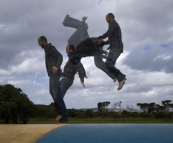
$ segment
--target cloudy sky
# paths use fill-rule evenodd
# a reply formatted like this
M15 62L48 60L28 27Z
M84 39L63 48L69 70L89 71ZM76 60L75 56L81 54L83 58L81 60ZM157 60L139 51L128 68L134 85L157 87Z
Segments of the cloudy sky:
M82 62L86 70L88 78L85 81L86 89L81 86L78 74L76 74L74 83L68 91L64 99L66 103L67 108L90 108L97 107L98 102L110 101L112 104L121 101L124 108L128 105L132 105L136 108L136 103L153 102L160 104L164 100L173 100L173 17L172 0L151 0L146 2L145 0L57 0L29 0L31 1L17 0L10 1L4 0L0 0L0 85L10 84L22 89L35 104L44 104L48 105L53 101L49 93L49 79L46 72L44 51L38 46L37 39L40 35L45 35L50 43L51 43L63 54L63 61L62 70L67 60L67 56L65 52L65 48L67 44L68 39L75 29L65 27L61 24L66 13L75 18L80 19L84 16L88 16L87 22L89 26L89 36L99 36L106 32L108 28L108 24L105 20L105 15L110 12L114 14L116 20L120 25L122 32L124 47L124 52L119 58L116 65L128 78L124 87L121 91L117 91L118 83L114 83L109 77L94 65L93 57L83 58ZM104 49L108 48L105 45Z

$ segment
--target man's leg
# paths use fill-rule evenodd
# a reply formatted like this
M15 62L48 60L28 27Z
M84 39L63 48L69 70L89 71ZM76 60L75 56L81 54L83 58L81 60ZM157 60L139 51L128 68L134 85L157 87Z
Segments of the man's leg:
M82 21L76 19L71 17L68 15L66 15L62 24L66 27L69 27L77 29L81 26L81 23Z
M71 87L73 83L73 79L63 78L62 78L60 82L61 95L64 99L64 97L67 91L70 87L70 85Z
M62 115L66 114L66 107L63 99L61 95L60 84L59 79L60 81L60 77L61 75L57 73L53 74L53 72L50 76L50 92L52 96L53 100L54 98L56 113L57 111L57 116L56 120L59 120L59 117L60 119Z
M69 16L66 16L63 23L64 26L73 28L77 29L70 37L68 40L68 44L71 44L75 46L76 47L79 43L88 38L89 38L88 31L87 33L88 27L88 25L83 21L78 20L73 18Z
M73 83L73 80L67 78L63 78L62 80L61 78L60 85L61 95L63 99L67 91ZM68 121L68 115L66 114L64 115L63 115L59 121L59 123L69 122Z
M105 65L105 64L102 58L102 53L96 53L94 56L94 62L96 66L97 67L104 72L111 78L115 81L115 79L116 77L109 71Z
M126 76L122 73L121 73L119 69L118 69L114 66L116 62L116 61L120 55L121 53L121 52L118 48L112 47L114 48L111 48L108 56L106 60L105 65L110 72L114 74L114 76L118 79L119 83L118 91L119 90L123 87L123 86L125 82L126 78L125 78Z

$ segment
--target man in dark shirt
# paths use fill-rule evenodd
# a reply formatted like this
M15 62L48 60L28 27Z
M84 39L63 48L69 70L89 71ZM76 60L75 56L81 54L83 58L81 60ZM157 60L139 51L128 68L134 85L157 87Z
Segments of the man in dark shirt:
M108 22L109 26L108 31L101 36L98 37L98 39L104 39L108 37L108 39L105 43L104 41L105 46L107 44L111 45L107 48L110 49L108 56L106 60L105 64L108 70L116 76L119 82L119 87L116 89L121 90L124 84L125 84L126 76L122 73L121 73L119 69L118 69L114 66L116 62L116 61L120 55L123 51L123 47L122 38L121 30L119 24L115 21L114 16L112 13L110 13L106 15L106 21Z
M45 61L48 77L49 75L49 90L52 97L55 103L55 107L57 114L56 120L58 121L62 116L63 115L67 114L66 111L66 107L63 99L61 95L60 87L60 83L59 81L62 73L61 68L60 69L63 59L63 58L60 52L50 43L48 44L45 36L40 36L38 39L38 44L44 49L45 53Z
M63 74L62 72L62 77L63 77L60 82L61 95L64 99L64 97L67 91L73 83L75 74L78 72L81 84L82 84L85 89L84 81L84 77L86 77L87 78L85 70L81 62L79 62L79 63L75 65L73 64L68 60L65 66L64 67ZM75 49L73 45L67 45L66 49L66 53L69 55L70 53L74 52ZM67 122L68 121L68 117L67 114L65 115L63 115L61 119L58 121L61 123Z
M102 58L103 54L107 54L107 52L103 50L103 46L97 44L96 39L98 38L90 38L87 31L88 30L88 26L86 22L87 18L86 16L82 17L82 21L78 20L73 18L68 15L66 15L64 20L63 23L64 26L73 28L77 29L70 37L68 40L68 44L70 45L70 44L75 46L76 50L74 53L70 53L69 58L70 56L70 61L74 64L78 63L80 60L80 58L88 56L94 56L94 62L97 68L98 68L107 74L114 82L116 81L116 77L106 68L105 63L104 63Z

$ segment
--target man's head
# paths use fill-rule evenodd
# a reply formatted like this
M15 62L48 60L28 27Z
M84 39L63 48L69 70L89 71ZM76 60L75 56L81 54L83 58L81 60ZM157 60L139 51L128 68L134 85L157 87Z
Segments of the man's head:
M103 44L104 40L102 39L96 39L95 42L98 46L101 46Z
M109 23L114 20L115 17L114 16L112 13L108 13L106 16L106 21Z
M41 36L38 38L38 42L39 46L41 46L43 49L48 43L47 42L47 38L45 36Z
M68 54L75 51L75 47L72 45L67 45L66 48L66 53Z
M66 50L67 55L68 54L70 62L74 65L78 64L80 61L80 56L76 53L75 52L75 47L72 45L67 45ZM73 52L74 52L74 53L73 54ZM72 53L72 54L71 55L71 53Z

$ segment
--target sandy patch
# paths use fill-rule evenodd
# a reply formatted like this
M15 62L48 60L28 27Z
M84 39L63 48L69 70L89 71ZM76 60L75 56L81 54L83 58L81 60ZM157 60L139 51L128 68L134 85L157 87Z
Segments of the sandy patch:
M24 125L22 124L14 125L10 124L6 125L2 124L4 125L0 125L0 142L3 143L34 143L43 136L47 133L55 129L55 128L63 126L61 123L61 125L55 124L28 124Z

